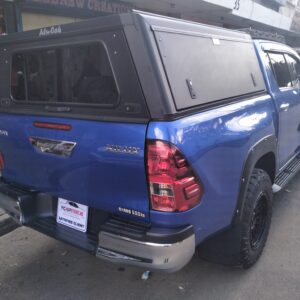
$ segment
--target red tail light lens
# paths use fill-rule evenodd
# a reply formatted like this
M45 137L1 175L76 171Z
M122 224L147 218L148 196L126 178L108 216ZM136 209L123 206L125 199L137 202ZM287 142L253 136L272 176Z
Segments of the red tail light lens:
M180 212L189 210L200 203L200 199L203 193L203 189L195 173L183 155L175 146L163 141L147 141L147 166L150 194L152 209L160 211L171 212Z
M2 172L4 168L4 166L5 164L3 155L0 151L0 177L2 174Z

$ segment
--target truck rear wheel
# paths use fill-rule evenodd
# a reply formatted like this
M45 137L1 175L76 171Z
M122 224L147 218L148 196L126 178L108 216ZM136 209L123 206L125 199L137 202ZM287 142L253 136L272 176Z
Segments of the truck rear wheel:
M252 173L245 198L244 207L241 224L241 242L240 263L245 268L251 267L258 259L260 257L267 240L268 235L271 222L272 212L272 184L268 175L265 171L258 169L254 169L253 173Z
M209 239L199 246L198 251L201 257L210 261L222 264L234 266L241 266L246 269L251 267L257 261L261 255L267 240L268 235L271 222L272 212L272 184L270 178L266 172L260 169L254 169L250 178L245 197L241 220L238 224L223 232Z

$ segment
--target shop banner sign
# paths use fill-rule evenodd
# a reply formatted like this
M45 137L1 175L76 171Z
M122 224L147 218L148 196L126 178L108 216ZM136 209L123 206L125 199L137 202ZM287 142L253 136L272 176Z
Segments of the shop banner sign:
M91 16L96 15L103 14L116 14L130 12L134 7L131 5L123 2L102 0L25 0L23 6L25 8L28 10L31 8L35 10L37 9L48 10L49 13L57 12L58 14L67 12L70 13L78 12L80 16L81 15Z

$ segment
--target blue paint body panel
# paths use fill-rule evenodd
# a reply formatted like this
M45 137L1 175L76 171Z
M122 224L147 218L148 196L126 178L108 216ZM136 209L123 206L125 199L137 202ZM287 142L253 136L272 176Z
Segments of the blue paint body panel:
M271 96L260 97L217 108L172 122L153 122L149 124L147 138L169 141L175 145L182 151L201 180L204 188L204 194L200 204L188 212L180 213L164 213L151 211L151 218L152 224L164 226L177 226L187 224L195 225L196 237L198 243L210 235L230 225L233 217L237 202L243 168L250 149L259 141L265 137L276 134L274 120L275 109Z
M139 221L149 221L149 204L144 162L144 148L147 125L137 124L128 124L88 121L69 119L61 119L18 115L0 114L0 128L8 132L9 136L0 136L0 148L5 158L5 170L3 175L6 181L17 183L36 190L83 204L119 215L118 207L126 207L144 213L146 217ZM58 140L76 142L77 144L71 156L65 157L39 152L29 143L29 137L37 137ZM72 131L61 131L37 128L32 125L34 121L53 122L68 124L72 126ZM139 155L109 152L105 149L107 144L115 144L121 146L130 146L140 148ZM135 219L134 215L126 217Z

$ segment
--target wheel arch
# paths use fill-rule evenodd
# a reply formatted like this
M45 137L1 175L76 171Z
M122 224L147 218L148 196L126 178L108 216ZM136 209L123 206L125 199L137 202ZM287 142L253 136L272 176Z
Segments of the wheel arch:
M276 174L276 157L277 139L275 135L270 135L257 142L249 151L243 167L242 177L241 178L238 198L236 207L233 215L232 224L235 225L240 222L244 207L245 196L251 175L255 167L264 170L270 177L272 183L274 183L275 178Z

